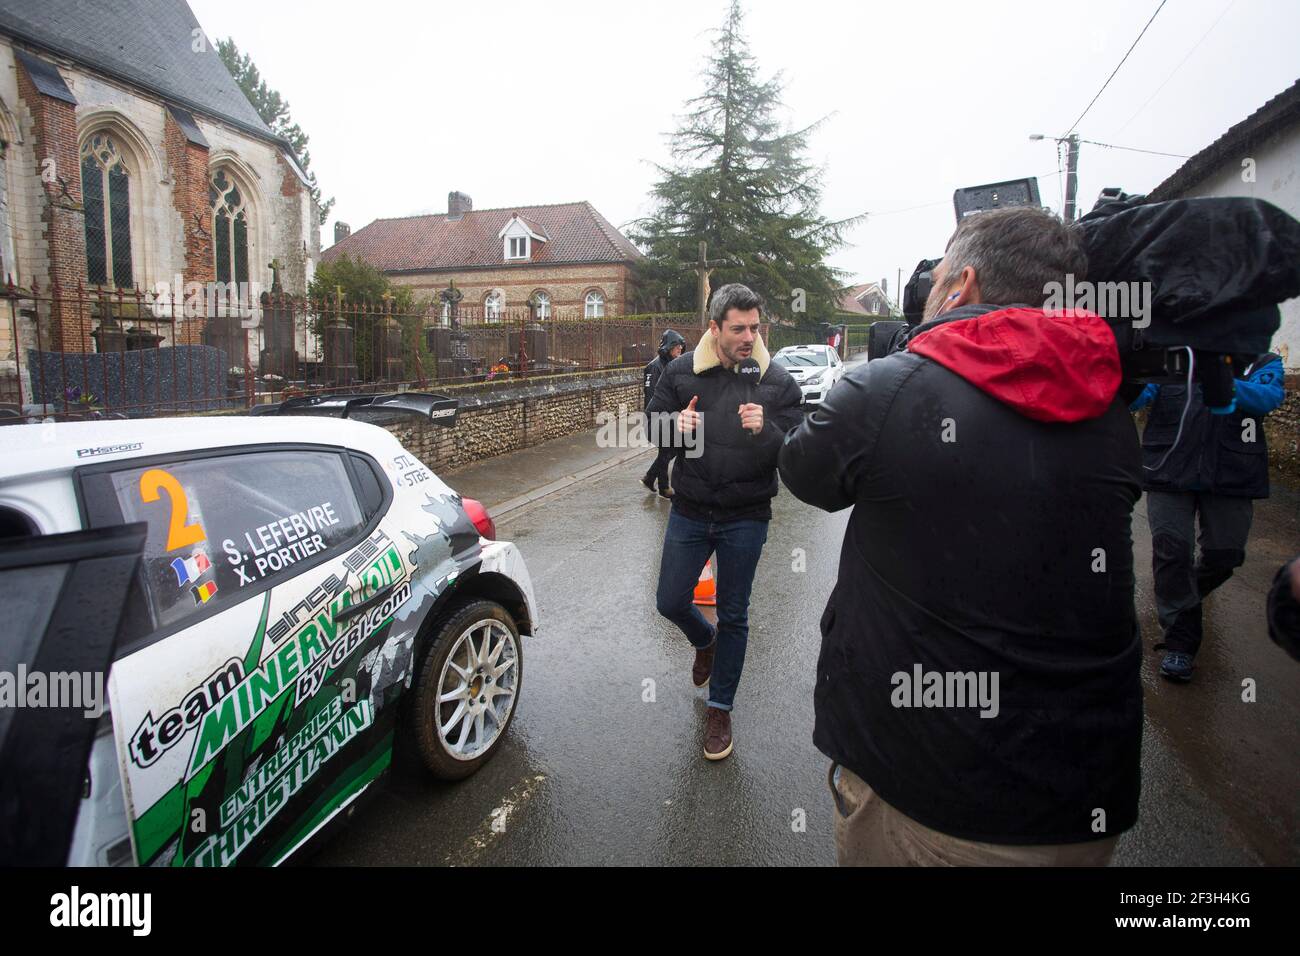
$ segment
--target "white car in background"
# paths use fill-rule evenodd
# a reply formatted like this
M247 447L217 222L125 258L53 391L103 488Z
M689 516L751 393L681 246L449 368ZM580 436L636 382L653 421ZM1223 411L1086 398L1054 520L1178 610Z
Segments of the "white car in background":
M820 405L831 387L844 376L844 364L836 350L826 345L786 346L775 355L774 360L789 372L801 389L805 405Z

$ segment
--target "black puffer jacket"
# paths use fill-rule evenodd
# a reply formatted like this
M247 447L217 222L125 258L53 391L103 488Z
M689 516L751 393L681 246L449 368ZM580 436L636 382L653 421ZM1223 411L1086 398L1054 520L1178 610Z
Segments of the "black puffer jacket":
M695 395L702 422L698 447L702 454L688 448L679 459L673 478L673 508L686 517L713 522L746 519L771 519L770 501L778 492L777 459L785 433L802 421L802 391L782 366L772 362L761 340L757 340L754 352L763 374L752 395L735 372L721 367L710 336L706 334L697 350L683 354L669 364L660 377L647 413L679 413ZM764 407L764 427L757 436L741 427L738 407L751 401ZM675 430L655 430L659 443L681 437Z
M648 408L654 394L660 376L671 360L666 360L661 356L657 356L644 367L643 375L644 407Z
M924 825L958 837L1007 845L1079 842L1116 834L1135 823L1142 725L1141 646L1135 610L1131 512L1140 492L1140 454L1136 430L1117 391L1120 379L1119 355L1110 329L1097 317L1051 319L1038 309L967 306L917 328L904 351L852 368L806 422L788 436L780 456L781 478L796 497L831 512L853 506L841 552L837 582L821 620L822 641L814 695L816 746L865 780L885 801ZM997 676L997 694L989 715L955 693L981 677L989 688ZM934 674L952 694L931 699Z

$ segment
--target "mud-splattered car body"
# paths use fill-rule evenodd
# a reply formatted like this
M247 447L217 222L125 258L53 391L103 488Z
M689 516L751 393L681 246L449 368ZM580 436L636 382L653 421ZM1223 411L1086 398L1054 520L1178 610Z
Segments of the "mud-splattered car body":
M4 429L8 453L0 465L0 508L41 535L145 521L149 535L108 682L109 709L92 751L69 863L189 865L276 864L287 859L368 789L390 765L399 709L422 649L444 610L458 599L483 598L504 606L523 636L536 633L535 604L528 573L514 544L484 539L458 496L384 429L356 421L327 418L238 417L23 425Z

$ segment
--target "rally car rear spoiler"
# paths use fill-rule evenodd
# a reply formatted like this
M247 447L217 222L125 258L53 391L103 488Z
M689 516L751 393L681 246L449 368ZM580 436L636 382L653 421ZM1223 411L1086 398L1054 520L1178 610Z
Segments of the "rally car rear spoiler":
M305 415L347 418L356 410L402 412L429 419L436 424L449 427L455 424L459 403L457 399L432 393L405 392L385 394L343 394L295 397L276 404L253 406L252 415Z

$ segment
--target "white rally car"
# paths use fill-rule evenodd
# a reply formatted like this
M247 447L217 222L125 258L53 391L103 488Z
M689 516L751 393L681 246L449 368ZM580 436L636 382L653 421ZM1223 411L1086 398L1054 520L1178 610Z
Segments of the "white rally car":
M367 789L389 765L396 735L404 735L432 773L447 780L468 776L492 755L509 728L522 686L522 634L535 634L538 621L530 579L516 546L499 540L483 506L456 494L383 428L347 418L360 412L413 413L449 424L457 403L439 396L408 394L283 403L268 415L35 424L0 427L0 572L33 542L55 541L55 560L87 535L135 530L143 551L117 586L106 569L99 587L123 592L116 646L109 640L108 712L98 722L85 764L66 861L73 864L214 865L279 863L288 858ZM44 617L19 614L0 627L0 661L34 670L18 648L31 647ZM30 762L50 741L38 736L5 751ZM114 621L83 619L86 637L115 626ZM16 807L36 819L47 807Z
M802 345L782 348L774 357L774 361L781 365L789 372L801 389L804 405L821 405L831 387L844 376L844 364L837 351L828 345Z

